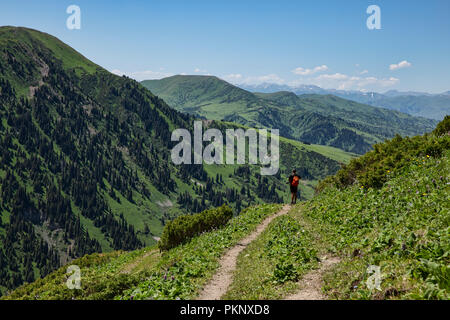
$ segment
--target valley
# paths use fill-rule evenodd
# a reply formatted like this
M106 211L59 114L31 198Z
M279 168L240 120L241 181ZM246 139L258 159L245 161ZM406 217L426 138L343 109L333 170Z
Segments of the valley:
M229 121L255 128L279 128L281 136L311 144L326 145L354 153L363 154L371 149L372 144L391 138L396 134L405 135L414 135L423 133L430 130L438 123L434 120L416 117L399 112L370 106L343 99L332 95L304 95L298 96L291 92L261 93L252 93L232 85L216 77L210 76L187 76L179 75L158 80L145 80L142 84L177 110L208 119Z
M400 298L448 299L448 181L449 118L438 121L348 100L331 94L296 94L292 92L250 92L213 76L177 76L139 82L128 77L113 74L51 35L32 29L8 26L0 28L0 294L5 299L195 299L219 271L221 258L236 247L227 284L215 298L248 299L283 299L297 293L300 279L320 267L322 256L337 256L340 260L322 271L324 295L337 299ZM274 175L263 175L260 162L209 164L201 160L194 164L174 164L171 152L178 142L170 139L175 129L183 129L195 139L196 122L205 130L250 130L279 129L279 168ZM363 266L379 263L390 276L381 297L357 285L368 279ZM157 249L156 245L170 236L169 225L176 220L185 229L193 226L182 223L190 218L198 220L195 235L170 248ZM301 177L299 205L282 207L289 199L287 179L293 167ZM80 266L83 276L82 289L72 291L66 287L66 269L71 263ZM214 225L202 222L199 213L227 208L230 219ZM246 140L245 152L249 152L251 140ZM200 144L201 149L209 145L200 139Z
M317 181L336 172L342 163L351 159L354 154L342 152L342 160L329 155L334 153L332 148L314 146L283 139L280 144L281 155L280 170L276 176L261 177L259 165L173 165L170 158L171 132L176 128L185 128L193 132L194 117L178 112L133 80L114 75L90 61L68 46L50 35L26 28L2 27L0 31L1 54L0 105L0 187L2 199L1 206L0 241L2 292L44 276L62 264L88 253L135 249L154 244L161 233L165 223L179 215L195 212L228 203L237 215L245 207L266 202L282 202L286 196L285 179L292 167L297 167L305 179L305 184L301 186L302 199L311 198ZM234 124L214 120L208 126L222 129L235 128Z
M309 299L438 299L449 300L449 257L450 243L448 222L450 217L449 185L450 116L446 118L432 133L411 138L396 138L377 145L373 151L352 161L336 175L323 181L318 195L311 200L290 206L266 204L250 207L218 229L203 233L161 254L155 246L130 252L118 251L105 254L90 254L72 262L81 268L84 284L80 290L68 290L65 284L66 268L62 267L45 278L19 288L3 299L109 299L124 300L159 299L189 299L212 298L250 300L303 298L307 292ZM367 284L371 275L367 270L370 265L380 266L381 276L380 290L371 290ZM391 163L394 158L399 160L398 164ZM218 285L210 286L217 279ZM350 182L357 177L358 183Z

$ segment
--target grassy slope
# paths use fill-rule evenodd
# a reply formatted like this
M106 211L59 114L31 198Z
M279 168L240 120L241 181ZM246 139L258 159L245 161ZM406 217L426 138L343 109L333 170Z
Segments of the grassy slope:
M147 248L130 252L117 251L105 254L94 254L75 260L70 264L77 265L81 268L81 290L69 290L66 285L67 278L66 271L67 267L63 267L44 278L16 289L11 295L3 297L3 299L119 299L143 299L147 298L160 299L190 298L195 297L199 289L212 275L218 266L218 259L225 250L234 245L241 239L252 232L256 227L265 218L281 209L280 205L265 204L261 206L249 208L241 215L233 219L223 228L216 231L205 233L180 246L160 255L155 248Z
M312 200L294 207L288 215L274 220L259 238L249 245L238 258L238 268L235 274L234 281L225 297L231 299L279 299L298 289L297 281L309 270L317 266L317 257L332 254L341 256L341 262L325 275L323 289L330 299L375 299L448 298L449 292L450 213L449 202L450 151L446 151L442 157L417 157L403 168L387 173L389 180L382 188L366 190L357 184L343 189L328 187ZM217 259L224 250L253 229L265 216L278 210L279 206L266 205L249 209L244 215L234 219L225 229L205 234L161 256L153 248L127 253L117 252L108 254L87 256L74 262L82 267L86 286L80 291L65 290L65 267L43 279L17 290L7 299L30 298L68 299L74 297L87 299L114 298L194 298L198 289L210 277L217 266ZM382 276L381 291L367 289L366 282L370 275L366 272L368 265L377 265L381 267Z
M389 181L379 190L371 189L367 191L356 185L341 191L330 188L310 202L305 212L326 234L333 249L345 257L342 263L326 278L325 289L330 296L336 298L450 298L450 272L449 267L450 237L449 228L450 218L449 175L449 152L442 159L422 157L417 159L400 172L393 172ZM370 292L365 284L368 277L366 270L369 265L380 265L383 278L381 292Z
M442 159L419 158L401 171L392 173L389 182L379 190L371 189L365 192L358 184L345 190L327 189L314 199L292 209L287 217L282 217L273 221L268 229L239 256L233 283L224 299L280 299L298 289L297 279L310 269L316 267L315 258L324 255L340 255L341 261L324 276L323 292L331 299L450 299L450 272L449 268L450 234L449 158L450 151ZM366 269L371 265L381 266L381 291L368 289L366 282L371 275ZM280 272L287 277L281 281L277 276ZM278 248L275 256L271 256L274 247ZM296 256L299 252L303 254L300 259Z
M280 136L280 142L285 142L305 150L316 152L328 158L332 159L341 163L348 163L352 158L359 156L353 153L344 151L340 149L329 146L320 145L314 144L306 144L299 141L294 140L285 138Z
M279 217L271 222L266 230L239 255L237 263L237 268L234 274L233 282L223 299L263 300L268 299L280 299L290 293L294 292L298 287L297 281L309 270L317 266L318 257L320 256L319 247L316 243L317 237L308 224L306 224L297 210L291 210L287 215Z
M122 213L128 223L134 226L140 239L147 245L151 245L155 243L154 237L160 235L163 227L161 220L164 215L174 217L187 211L176 203L178 193L186 191L195 196L191 183L187 183L175 178L178 185L177 193L166 195L158 191L146 178L139 168L128 155L124 153L128 166L136 172L151 193L150 199L146 198L136 190L132 191L135 204L130 202L116 190L120 203L110 197L106 192L101 191L115 215ZM84 74L107 73L107 71L88 60L76 51L54 37L45 33L26 28L2 27L0 31L0 43L11 49L14 58L23 63L29 63L31 58L27 53L24 45L44 47L51 53L54 58L60 60L65 70L74 70L79 75ZM211 165L204 168L213 179L218 173L224 177L224 184L218 188L221 192L230 187L239 189L246 183L242 178L230 176L237 166L225 166ZM1 75L10 80L17 91L22 95L27 95L29 91L29 84L37 86L42 76L37 65L25 82L8 71ZM92 237L99 241L106 253L111 250L111 246L104 234L89 220L80 215L82 224ZM298 158L307 151L316 152L311 148L297 147L301 145L284 138L282 145L289 145L292 154ZM313 191L312 187L317 179L334 172L324 170L311 181L301 187L303 196L308 198L312 196ZM111 98L105 94L97 94L102 91L106 92L110 89L105 84L105 87L89 87L91 96L96 96L106 100L99 102L105 105L111 105L114 101L107 100ZM281 155L281 166L284 176L294 166L298 168L310 166L311 162L294 161L287 164L282 162L286 157ZM264 202L251 190L251 201L245 201L242 205L257 204ZM279 195L288 196L286 186L278 182L279 187L277 191ZM317 151L318 155L324 154L328 158L332 158L333 151L322 149ZM3 221L8 221L9 213L3 210L1 217ZM237 88L237 97L241 94L246 95L246 91ZM149 226L151 234L144 234L145 226ZM82 213L73 204L73 209L76 214ZM6 119L2 119L3 126L8 128ZM119 87L122 80L117 77L116 83ZM255 166L252 171L256 173L260 169ZM18 141L14 139L15 143L24 150ZM109 182L105 181L106 189L110 187ZM60 151L58 146L55 142L55 149ZM0 233L5 232L0 226ZM173 127L172 121L168 124ZM104 128L101 123L99 128ZM1 175L6 174L2 170ZM173 205L165 205L171 202ZM256 185L253 180L252 186ZM16 163L14 158L12 164ZM27 190L31 188L28 184Z
M107 71L87 59L75 50L58 39L46 33L31 29L20 27L11 27L8 26L0 28L0 46L5 47L9 46L15 49L15 57L20 62L29 59L28 53L23 51L23 44L27 44L33 46L38 42L53 52L54 57L62 61L63 67L65 70L74 69L78 75L85 73L92 74L98 71ZM17 92L21 95L26 95L28 92L28 88L27 84L20 81L11 74L2 74L3 77L10 79ZM35 86L41 75L34 74Z
M284 220L293 220L291 226L298 224L296 228L281 227L287 223L281 219L274 220L268 230L239 256L233 283L225 298L238 299L261 299L280 298L294 291L297 287L295 280L314 265L301 263L294 255L296 251L310 250L311 257L330 254L341 256L341 261L324 276L323 291L332 299L450 299L450 270L449 266L450 240L450 168L448 144L449 137L436 138L432 134L417 138L422 140L421 146L438 141L447 148L441 156L415 155L402 166L385 171L386 181L381 188L365 188L357 183L341 188L329 185L313 199L293 208ZM366 271L369 265L381 266L381 290L369 290L366 283L371 274ZM282 260L290 262L291 266L283 268L286 274L289 269L293 277L281 283L273 282ZM283 244L284 251L280 250L275 259L267 253L274 242ZM295 251L289 247L296 242ZM410 150L408 154L413 155L414 150ZM368 163L368 171L373 164ZM289 229L288 235L283 234ZM302 228L305 232L299 233Z

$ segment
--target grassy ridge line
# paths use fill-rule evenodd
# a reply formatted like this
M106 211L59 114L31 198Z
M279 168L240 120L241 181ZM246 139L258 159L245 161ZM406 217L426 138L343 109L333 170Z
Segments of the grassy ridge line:
M21 52L23 49L23 44L26 43L32 46L44 46L49 49L56 58L60 59L65 70L74 69L78 76L85 73L92 74L96 72L106 72L106 70L87 59L79 53L55 37L43 32L26 28L20 27L5 26L0 28L0 45L7 47L8 46L14 47L17 52L16 58L18 58L20 62L29 52ZM20 96L25 96L28 92L28 84L20 80L16 76L9 74L2 74L11 78L14 87ZM35 75L36 77L35 82L41 76ZM40 41L42 43L38 43L36 40Z
M222 229L202 234L183 245L175 248L165 253L160 256L154 247L147 248L129 252L117 251L105 254L92 254L72 261L70 265L78 265L81 270L81 290L71 290L67 288L66 283L69 275L66 274L67 266L62 267L49 275L30 284L23 285L1 299L43 299L58 300L85 299L95 300L110 299L173 299L177 298L186 299L195 297L199 289L212 275L214 271L218 266L218 261L224 250L234 245L241 239L252 232L266 217L275 213L281 209L281 205L274 205L269 204L247 208L241 215L234 218Z

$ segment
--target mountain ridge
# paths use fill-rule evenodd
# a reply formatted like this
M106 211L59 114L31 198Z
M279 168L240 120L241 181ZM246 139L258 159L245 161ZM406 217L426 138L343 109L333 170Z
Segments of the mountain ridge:
M423 92L408 91L404 92L394 90L390 90L383 93L375 92L367 92L352 90L324 89L313 85L307 85L295 86L271 84L263 84L259 85L237 85L240 87L249 91L253 92L272 93L280 91L288 91L293 92L298 95L309 94L332 94L347 99L377 107L387 108L393 110L404 112L414 116L420 116L441 121L446 115L450 114L450 100L449 91L434 94Z
M254 93L241 89L216 77L200 76L187 76L179 75L156 80L145 80L140 83L169 103L177 110L210 119L231 121L254 127L278 128L282 136L310 143L329 145L360 154L370 150L372 144L393 136L397 133L404 135L422 133L431 129L437 122L423 118L417 118L396 111L360 104L334 96L305 95L299 96L285 92L268 94ZM207 96L201 95L205 91L209 92Z

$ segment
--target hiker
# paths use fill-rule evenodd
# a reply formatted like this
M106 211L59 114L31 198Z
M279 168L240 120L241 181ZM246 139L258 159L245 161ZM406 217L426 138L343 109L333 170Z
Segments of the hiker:
M287 182L290 186L291 196L291 204L296 204L297 198L298 188L299 180L302 178L298 175L297 174L295 168L294 170L293 168L292 173L289 177L289 181Z

